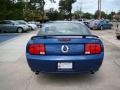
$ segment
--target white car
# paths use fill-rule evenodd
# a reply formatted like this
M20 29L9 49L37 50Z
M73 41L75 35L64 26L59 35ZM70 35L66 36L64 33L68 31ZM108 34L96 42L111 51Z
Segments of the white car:
M32 24L28 23L29 27L30 25L32 30L37 30L37 25L36 24Z
M18 20L16 21L20 24L28 25L31 29L32 30L37 30L37 25L35 24L27 23L26 21L22 20Z
M31 24L35 24L39 29L40 27L41 29L42 25L40 22L34 21L30 21L27 23Z

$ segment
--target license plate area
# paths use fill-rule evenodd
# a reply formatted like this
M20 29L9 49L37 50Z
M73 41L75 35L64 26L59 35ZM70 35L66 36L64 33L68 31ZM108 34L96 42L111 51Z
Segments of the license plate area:
M71 62L58 62L57 65L57 69L60 70L66 70L73 69L73 63Z

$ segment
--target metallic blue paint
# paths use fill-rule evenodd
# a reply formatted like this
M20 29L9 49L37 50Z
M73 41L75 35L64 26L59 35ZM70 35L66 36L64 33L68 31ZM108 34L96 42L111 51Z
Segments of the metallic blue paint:
M100 39L98 38L94 38L94 37L92 38L71 38L71 40L66 42L62 42L60 41L56 38L48 38L44 39L40 38L36 38L29 41L27 45L35 43L35 44L40 43L45 44L46 50L46 55L33 55L29 54L27 48L29 47L26 47L26 53L27 61L29 65L29 66L33 72L38 72L55 73L78 73L89 72L94 71L94 72L98 71L102 63L104 56L104 48L100 54L89 55L85 55L84 52L84 45L87 43L99 43L103 48L103 45ZM63 70L58 70L57 67L57 63L59 62L72 62L73 64L73 69ZM63 45L68 45L70 49L68 53L66 54L62 54L64 53L60 52L60 47Z

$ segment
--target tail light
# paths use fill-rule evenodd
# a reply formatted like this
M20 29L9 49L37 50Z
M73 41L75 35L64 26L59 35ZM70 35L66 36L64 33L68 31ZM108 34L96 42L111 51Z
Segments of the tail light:
M30 54L37 55L44 55L45 53L45 45L43 44L31 44L29 45L28 46L28 51Z
M102 48L100 44L85 44L85 54L100 54L102 50Z

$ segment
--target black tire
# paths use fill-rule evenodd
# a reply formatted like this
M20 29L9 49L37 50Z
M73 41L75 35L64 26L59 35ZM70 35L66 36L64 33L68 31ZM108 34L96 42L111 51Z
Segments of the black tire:
M116 36L117 39L120 40L120 36Z
M35 75L39 75L40 72L36 71L38 72L35 72Z
M19 27L18 29L17 27L17 32L19 33L23 33L24 32L23 28Z
M89 73L94 74L95 74L95 71L92 71Z
M112 28L112 26L108 28L111 30Z
M89 28L92 30L93 30L93 28Z

